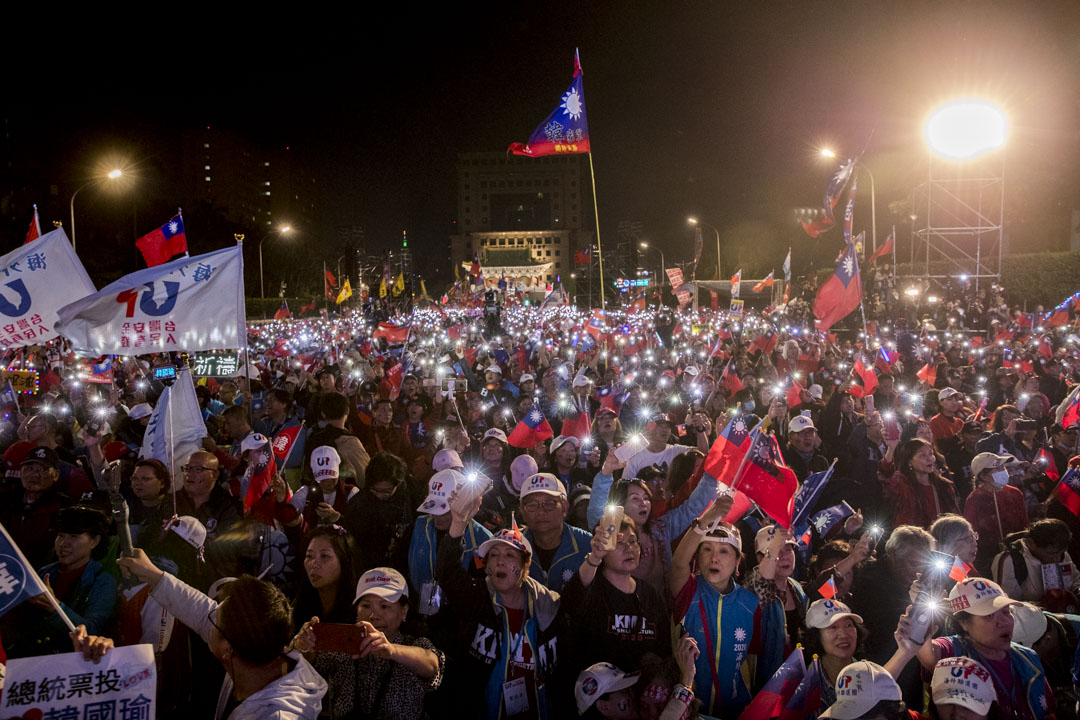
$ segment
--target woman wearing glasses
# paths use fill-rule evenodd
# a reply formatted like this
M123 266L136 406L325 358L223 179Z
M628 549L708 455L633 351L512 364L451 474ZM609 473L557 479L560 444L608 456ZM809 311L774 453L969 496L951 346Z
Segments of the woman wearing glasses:
M695 641L700 652L695 662L694 694L703 704L702 712L709 715L735 717L750 701L751 668L761 645L761 613L757 596L734 581L735 575L742 557L740 534L734 526L721 522L732 506L732 498L726 495L719 498L695 521L674 552L668 588L674 599L673 615Z

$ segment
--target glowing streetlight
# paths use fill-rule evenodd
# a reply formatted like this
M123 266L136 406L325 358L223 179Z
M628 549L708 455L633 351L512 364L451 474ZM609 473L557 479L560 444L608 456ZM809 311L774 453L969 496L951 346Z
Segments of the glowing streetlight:
M820 155L826 158L830 158L831 159L836 157L836 153L832 150L828 148L820 148Z
M71 238L73 249L76 247L74 207L75 198L80 191L94 185L107 181L118 179L123 175L123 171L115 167L103 177L96 178L82 185L73 192L70 199L70 221Z
M666 275L666 265L663 252L658 248L653 247L653 249L660 253L661 257L661 276L660 281L662 284L663 279ZM647 250L651 247L648 242L641 242L640 247Z
M258 244L259 262L260 288L260 298L265 298L264 284L263 279L263 265L262 246L264 241L272 235L276 234L281 235L288 234L292 229L290 225L284 225L267 233L261 237Z
M958 161L968 160L1001 147L1005 144L1008 129L1006 116L1000 108L986 101L969 99L950 102L934 110L927 119L925 126L925 136L932 151L941 156Z
M716 240L717 260L716 279L719 280L720 276L720 236L717 228L702 222L695 216L689 216L687 219L688 224L695 226L700 225L703 227L707 227L713 230Z

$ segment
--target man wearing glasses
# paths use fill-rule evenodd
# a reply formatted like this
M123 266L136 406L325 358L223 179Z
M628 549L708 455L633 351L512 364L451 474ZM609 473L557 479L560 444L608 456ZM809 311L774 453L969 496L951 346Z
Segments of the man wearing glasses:
M526 526L524 534L533 549L528 575L553 591L560 592L582 563L590 548L592 534L579 528L568 525L565 521L569 508L566 491L560 480L550 473L537 473L526 479L521 488L521 504L522 516Z
M211 581L222 576L235 575L239 568L228 557L237 557L238 553L219 553L215 547L216 539L229 531L242 518L239 501L218 484L219 462L215 454L205 451L199 451L192 454L183 468L183 488L177 493L176 502L179 516L189 515L200 521L206 529L207 563L214 567L208 568L219 574L207 578ZM199 587L204 591L209 587L208 582L206 587Z

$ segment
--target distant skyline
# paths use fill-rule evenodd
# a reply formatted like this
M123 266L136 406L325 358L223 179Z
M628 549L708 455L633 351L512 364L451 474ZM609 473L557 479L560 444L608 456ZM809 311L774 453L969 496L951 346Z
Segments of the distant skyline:
M638 220L672 263L690 257L689 213L720 227L727 253L737 262L739 237L764 237L779 256L792 244L796 268L830 262L841 242L836 232L812 242L792 220L790 209L818 205L830 166L816 155L823 144L849 154L872 136L865 160L876 176L879 239L887 231L889 202L905 199L927 173L921 121L935 103L951 97L976 95L1001 102L1011 117L1006 154L1006 237L1024 240L1025 248L1067 247L1070 215L1080 204L1080 8L1077 3L889 2L746 3L579 3L571 5L480 5L397 19L269 18L255 27L183 32L184 43L164 53L132 35L117 57L101 59L61 46L45 68L23 60L9 72L70 75L58 102L53 84L37 83L33 93L10 90L5 104L0 238L10 250L25 231L29 208L9 203L22 187L59 191L48 203L65 208L68 195L106 153L127 158L160 185L143 190L133 225L132 199L80 196L80 226L121 243L164 222L185 198L170 196L171 179L154 174L170 161L179 133L206 124L232 129L260 142L289 147L310 163L318 179L318 221L327 240L339 225L362 225L373 249L394 246L407 229L420 272L428 272L447 246L456 209L455 162L458 152L499 151L527 136L555 105L571 78L574 48L581 48L585 103L594 155L602 241L613 241L619 220ZM869 224L869 191L861 183L855 230ZM38 40L36 58L49 48Z

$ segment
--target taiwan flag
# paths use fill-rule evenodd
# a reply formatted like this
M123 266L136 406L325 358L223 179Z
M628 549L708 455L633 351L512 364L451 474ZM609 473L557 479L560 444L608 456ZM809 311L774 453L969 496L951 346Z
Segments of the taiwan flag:
M372 334L372 339L385 338L388 344L400 344L406 342L410 331L410 325L397 325L387 322L380 322L377 329Z
M1076 468L1069 468L1055 487L1052 495L1074 515L1080 517L1080 469Z
M805 662L801 646L797 646L746 707L739 716L739 720L769 720L777 715L786 705L795 692L806 673Z
M797 688L780 714L780 720L804 720L808 718L816 718L821 709L821 702L822 688L825 681L820 666L821 662L820 658L815 658Z
M826 331L857 308L862 300L861 278L854 246L849 244L845 248L836 261L834 274L822 285L815 299L813 311L816 319L815 326L820 333Z
M141 252L148 267L153 267L167 262L176 255L188 253L185 231L181 214L177 213L169 222L137 240L136 245Z
M597 339L607 328L605 312L600 309L595 309L592 316L587 324L585 328L586 332Z
M617 392L615 386L606 386L601 388L597 392L597 396L600 402L600 406L611 410L618 415L621 411L622 406L629 397L631 391Z
M533 157L556 154L590 153L590 145L583 94L583 74L578 52L575 51L573 80L567 91L563 94L557 107L534 131L526 143L512 143L507 150L511 153Z
M1067 429L1070 428L1080 420L1080 385L1077 385L1059 405L1055 413L1055 419L1058 424Z
M719 481L731 485L723 479L729 471L734 472L745 455L748 449L750 441L750 422L747 417L737 413L718 436L710 450L704 464L704 470Z
M540 410L536 406L521 420L508 437L508 444L514 447L523 448L532 448L544 440L553 437L553 432L547 420Z
M303 426L299 424L292 427L281 430L274 436L271 445L273 453L278 462L284 466L289 457L290 453Z
M720 386L732 395L744 389L745 385L734 370L733 361L729 360L728 364L725 367L720 379Z
M743 463L742 470L734 481L733 486L740 490L757 503L761 510L776 520L783 528L790 528L792 522L794 497L798 490L799 484L794 471L787 467L780 452L775 436L764 433L756 428L751 432L752 440L747 452L747 462Z

